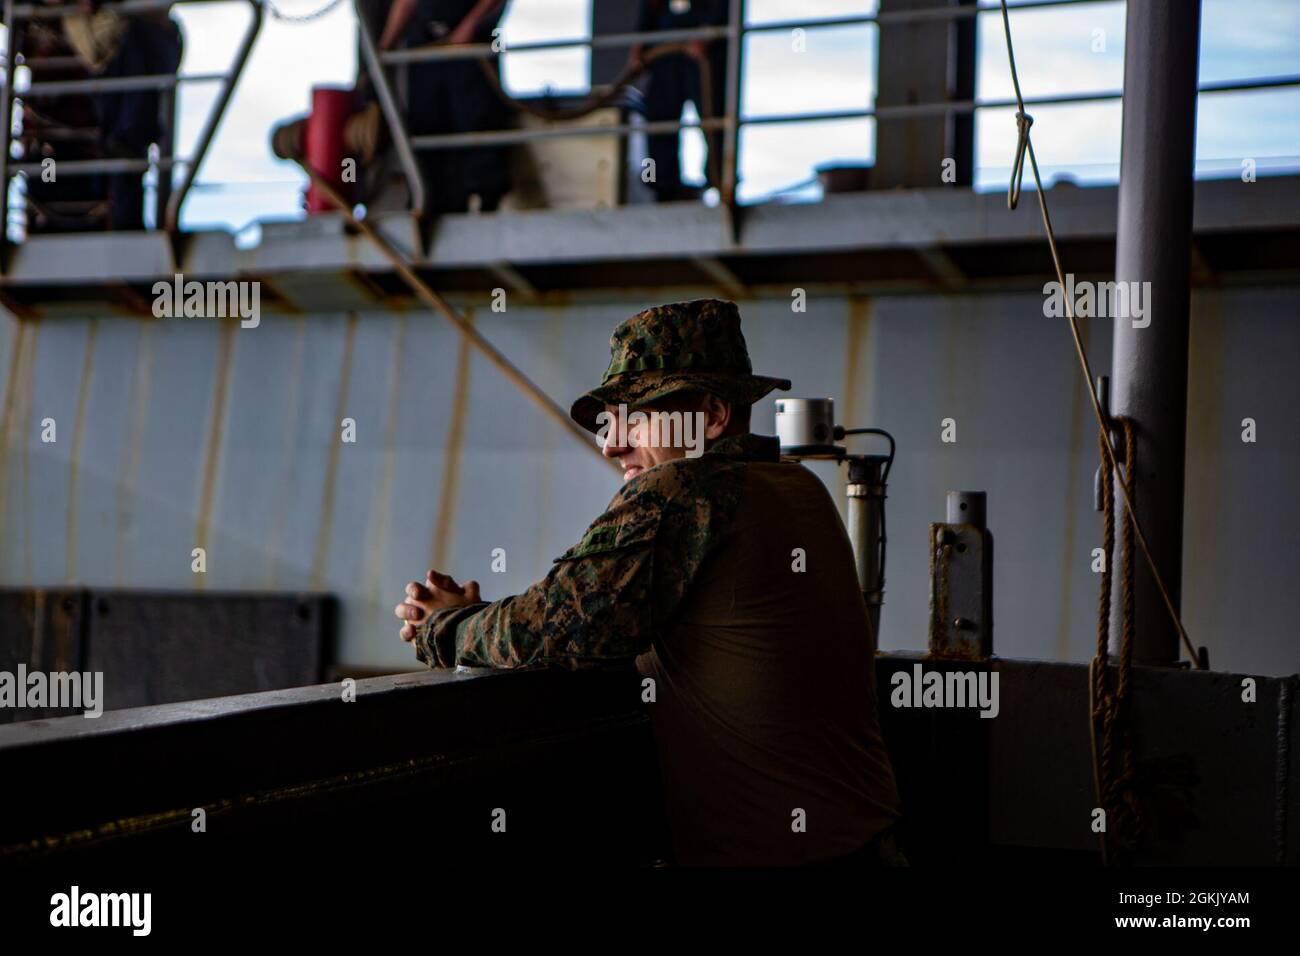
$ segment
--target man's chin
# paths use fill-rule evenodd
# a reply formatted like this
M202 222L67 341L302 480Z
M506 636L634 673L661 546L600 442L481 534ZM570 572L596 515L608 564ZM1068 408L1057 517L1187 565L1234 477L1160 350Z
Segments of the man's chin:
M640 466L632 466L624 471L623 479L625 483L640 474L644 472L644 468Z

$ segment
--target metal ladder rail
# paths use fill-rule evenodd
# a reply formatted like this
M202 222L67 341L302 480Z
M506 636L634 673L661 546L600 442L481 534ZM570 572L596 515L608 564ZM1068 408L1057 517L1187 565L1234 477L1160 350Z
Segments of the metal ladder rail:
M186 169L180 189L171 191L160 180L159 197L169 194L164 215L156 217L165 231L174 236L178 228L179 212L200 167L244 69L265 17L261 0L244 0L250 7L251 19L229 69L223 73L188 75L158 75L32 83L26 94L122 91L156 89L173 92L180 83L222 81L222 89L209 113L193 153L187 160L164 156L155 164L146 159L111 159L67 161L58 167L62 175L90 175L96 173L144 172L154 164L161 172L181 163ZM6 227L0 235L0 248L8 253L8 192L10 177L17 173L40 173L41 163L12 163L10 157L13 135L12 117L17 50L17 23L52 18L82 12L76 5L48 6L4 0L4 20L7 30L3 86L0 91L0 222ZM104 6L125 15L169 8L180 3L219 2L223 0L125 0ZM7 264L7 254L0 257L0 273Z
M412 146L410 135L384 68L384 64L369 23L361 6L362 0L352 0L353 11L356 18L359 40L367 72L373 84L406 180L411 201L411 212L417 220L423 217L426 204L426 186Z

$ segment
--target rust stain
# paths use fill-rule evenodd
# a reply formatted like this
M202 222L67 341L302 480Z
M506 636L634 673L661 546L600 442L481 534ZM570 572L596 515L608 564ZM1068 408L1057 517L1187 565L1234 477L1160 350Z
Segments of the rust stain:
M296 323L297 332L290 361L287 403L285 407L285 426L276 484L276 505L265 547L269 562L266 584L267 588L275 588L277 581L279 564L278 557L288 509L286 497L294 486L295 462L298 454L297 443L301 404L301 389L306 337L307 319L299 317L292 320Z
M88 322L84 354L77 401L73 441L71 449L65 547L65 581L70 584L76 582L76 551L78 500L78 483L81 455L86 429L86 413L93 371L93 363L98 331L98 320L92 317Z
M538 568L548 566L552 556L547 553L548 519L551 513L551 499L556 429L543 427L540 431L542 438L542 460L536 488L536 511L538 518L536 544ZM559 308L545 308L545 326L544 353L546 360L546 368L560 368L567 339L564 331L567 318L566 312Z
M1066 460L1067 464L1064 502L1064 526L1062 539L1061 586L1056 654L1058 660L1069 660L1073 572L1082 555L1076 552L1077 544L1076 512L1079 504L1079 481L1088 471L1089 457L1086 450L1091 443L1084 443L1085 420L1094 420L1090 416L1085 419L1085 409L1091 410L1091 402L1085 400L1084 389L1076 376L1069 375L1064 380L1071 397L1070 430ZM1085 344L1090 342L1091 318L1079 318L1081 339Z
M465 420L467 416L471 360L470 345L467 336L457 336L459 344L453 394L452 413L443 468L440 498L433 544L433 567L445 572L454 525L464 433ZM473 309L464 310L465 320L472 325L474 321Z
M332 519L339 458L342 443L338 432L334 432L331 440L321 509L320 524L313 561L311 579L312 588L318 590L324 587L328 562L328 555L332 532ZM355 311L348 314L340 381L332 430L340 428L340 423L346 415L358 315Z
M127 577L128 550L127 544L132 522L132 497L137 483L149 412L149 401L151 390L153 353L152 338L154 323L147 321L142 322L133 385L133 408L127 436L127 447L123 462L123 471L119 486L117 525L114 566L116 585L122 586Z
M195 546L207 550L220 462L230 384L235 335L238 326L234 320L223 320L221 324L214 380L214 390L209 412L208 433L204 454L203 475L196 522ZM197 577L195 584L198 589L204 589L206 582L206 574Z
M964 433L969 441L970 431L970 417L961 414L957 396L957 385L966 363L961 361L965 318L964 310L959 309L954 300L941 324L944 341L944 377L943 403L937 420L929 424L936 432L940 432L943 418L951 418L955 421L956 443L961 443ZM941 469L940 482L941 491L958 487L953 478L955 454L943 452L955 446L939 441ZM946 306L952 301L950 297L945 299ZM955 316L951 315L953 310L959 313Z
M47 592L43 589L33 589L32 642L30 661L37 665L46 660L44 644L46 631L45 625L48 617L47 602Z
M398 425L401 407L400 398L400 387L408 319L406 314L398 316L390 367L388 405L386 415L383 461L379 493L372 512L375 531L372 537L367 557L368 568L367 587L370 602L377 607L382 597L383 579L383 563L390 520L392 490L395 468L395 457L398 440Z
M844 398L845 412L857 415L860 388L862 384L861 365L868 356L867 348L872 330L873 302L869 297L853 296L848 299L849 314L848 318L844 378ZM872 410L868 406L863 413L864 420L870 419Z
M929 604L929 630L928 651L931 656L941 655L948 645L947 635L949 583L949 569L950 563L947 559L948 548L939 544L939 534L942 526L938 524L931 524L929 530L930 574L931 588Z
M1224 403L1230 347L1222 291L1203 288L1193 295L1189 346L1188 393L1184 514L1188 516L1184 533L1182 599L1183 621L1196 621L1199 633L1229 633L1233 625L1223 617L1226 602L1219 599L1221 584L1214 575L1222 574L1223 565L1206 557L1223 554L1222 536L1225 524L1233 518L1231 502L1243 500L1241 488L1231 488L1232 463L1241 461L1239 454L1259 446L1240 443L1242 417L1259 417L1257 409L1239 408L1229 418Z
M34 319L30 320L31 333L27 340L27 356L22 365L21 382L21 409L16 418L27 425L20 430L21 482L22 494L24 581L26 585L31 586L34 578L33 542L34 536L34 512L30 499L30 465L32 438L29 430L32 423L32 414L35 385L35 368L40 326L40 320Z
M859 395L862 385L861 365L868 359L873 315L873 301L868 297L854 296L848 299L848 315L846 332L845 361L843 377L844 386L842 405L836 415L837 421L870 422L873 411L869 402L864 402L864 408L859 413ZM838 500L843 502L847 494L847 468L838 468L837 473L840 489Z
M21 319L16 321L17 329L13 341L5 387L2 416L0 420L0 542L6 541L4 527L7 515L7 503L9 456L18 391L18 380L25 348L28 326L27 321ZM0 568L4 563L6 551L0 549Z

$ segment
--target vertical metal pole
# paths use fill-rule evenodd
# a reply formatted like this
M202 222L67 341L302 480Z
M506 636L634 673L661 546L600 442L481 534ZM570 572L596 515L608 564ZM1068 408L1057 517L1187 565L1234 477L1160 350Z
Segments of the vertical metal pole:
M3 132L0 136L0 273L7 271L9 255L8 225L10 176L8 168L12 143L12 129L13 95L15 71L17 25L14 16L14 0L4 0L4 23L6 27L6 43L5 72L3 89L0 93L0 115L3 119Z
M743 0L729 0L727 64L725 99L725 113L726 123L723 133L722 182L721 201L732 214L734 219L738 178L738 161L740 124L738 119L743 36L742 28Z
M955 19L950 28L951 52L949 58L949 98L955 100L974 100L976 95L977 51L977 21L975 17ZM975 112L967 113L954 113L947 117L947 134L950 140L950 150L946 155L955 158L955 187L960 188L973 186L973 172L976 161L974 145L975 139ZM958 5L975 6L974 0L958 0Z
M403 114L388 79L371 29L358 0L353 0L361 51L382 111L387 122L397 156L406 178L411 197L411 211L418 218L423 216L426 203L426 188L421 170L410 141Z
M848 456L847 511L847 528L853 549L858 580L866 603L871 626L871 636L879 649L879 628L884 586L884 522L883 513L886 489L882 481L882 472L887 459L880 456Z
M166 219L166 210L171 197L174 168L172 161L174 156L176 101L178 87L174 86L160 91L159 107L160 133L158 140L159 158L154 207L154 228L159 231L164 227Z
M1122 138L1115 282L1129 290L1129 314L1114 317L1112 386L1113 414L1132 420L1135 433L1134 508L1176 608L1180 606L1189 335L1189 263L1192 223L1200 0L1144 0L1127 4ZM1134 568L1135 637L1134 660L1149 664L1174 663L1179 658L1179 637L1148 568L1139 553ZM1112 621L1122 594L1117 586L1112 596Z
M205 158L244 70L263 22L264 6L256 0L248 0L251 18L231 66L224 79L218 96L206 119L193 154L185 165L185 170L179 189L173 191L168 200L163 228L174 237L178 234L181 208Z

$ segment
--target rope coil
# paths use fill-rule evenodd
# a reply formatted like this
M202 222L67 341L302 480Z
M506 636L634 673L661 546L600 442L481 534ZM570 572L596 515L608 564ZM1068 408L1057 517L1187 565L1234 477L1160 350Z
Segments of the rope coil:
M1106 431L1099 432L1099 448L1105 473L1101 482L1104 563L1100 589L1097 652L1089 668L1090 726L1094 765L1094 783L1099 803L1106 813L1107 828L1100 835L1103 860L1109 862L1113 848L1127 854L1135 848L1146 826L1136 786L1136 770L1130 704L1133 650L1135 629L1134 564L1135 523L1129 514L1124 514L1121 533L1122 564L1121 635L1114 689L1109 682L1110 611L1115 543L1114 473L1107 468L1104 449L1108 441ZM1123 436L1124 461L1131 474L1135 462L1135 442L1132 421L1115 417L1111 421Z
M1069 296L1064 301L1072 338L1099 429L1099 449L1105 473L1101 482L1104 515L1103 539L1106 564L1102 577L1099 611L1097 652L1089 667L1089 713L1095 797L1106 816L1106 828L1099 834L1103 864L1112 863L1111 848L1120 851L1126 863L1143 835L1146 822L1136 789L1136 769L1130 703L1134 630L1133 544L1140 549L1171 619L1195 667L1202 666L1153 557L1133 505L1135 444L1131 420L1106 417L1092 384L1095 380ZM1063 290L1067 285L1030 134L1033 118L1026 113L1015 62L1006 0L1001 0L1001 12L1016 103L1017 145L1008 192L1008 208L1014 210L1019 202L1026 155L1036 186L1039 207L1058 282ZM1114 690L1109 683L1109 617L1112 589L1111 579L1115 532L1114 481L1118 474L1123 504L1123 523L1121 535L1124 563L1122 586L1122 630ZM1112 425L1119 430L1124 442L1123 468L1110 434Z

